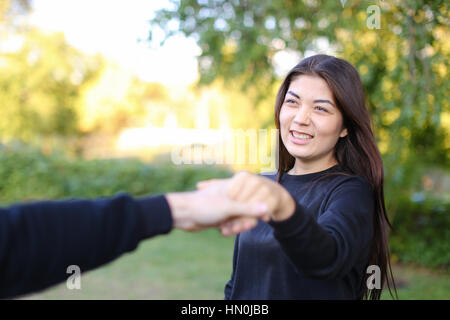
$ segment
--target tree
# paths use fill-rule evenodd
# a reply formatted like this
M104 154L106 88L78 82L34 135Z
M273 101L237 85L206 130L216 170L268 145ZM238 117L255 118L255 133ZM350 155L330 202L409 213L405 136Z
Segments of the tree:
M450 111L447 97L450 85L447 80L450 48L448 44L449 34L449 19L448 2L414 0L393 2L385 1L311 1L201 0L172 1L172 8L160 10L151 20L150 41L154 27L164 29L166 39L178 33L195 38L202 51L199 61L200 83L209 83L218 77L228 82L239 81L243 88L252 88L262 95L273 92L267 88L278 83L273 60L279 52L295 52L301 57L317 52L330 53L350 61L360 72L366 94L368 108L372 115L378 141L387 169L386 177L391 187L399 191L409 191L404 186L413 184L424 168L432 165L450 169L450 132L442 125L441 118L448 117Z
M78 135L76 102L81 89L96 72L99 64L98 59L85 56L67 44L63 35L59 33L49 35L41 33L38 29L29 28L28 30L9 34L8 40L14 39L18 45L13 48L3 48L0 52L0 111L2 115L0 119L0 138L4 140L19 139L29 142L36 142L43 138L48 138L53 136L68 137Z

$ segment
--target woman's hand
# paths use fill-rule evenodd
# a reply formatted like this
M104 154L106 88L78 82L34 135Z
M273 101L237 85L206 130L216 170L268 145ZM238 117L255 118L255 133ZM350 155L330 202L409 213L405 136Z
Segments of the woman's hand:
M174 228L177 228L188 231L197 231L209 228L216 228L221 226L223 222L246 218L231 233L234 234L246 231L256 225L251 221L261 218L267 217L267 206L265 203L249 202L242 202L234 200L227 196L228 184L232 179L228 179L204 189L192 192L169 193L165 195L172 214Z
M227 195L230 199L238 202L253 203L265 203L268 208L268 215L262 219L266 221L270 219L276 221L280 221L288 219L295 212L295 202L290 193L278 183L267 178L243 171L236 174L231 179L217 179L202 181L197 184L197 189L204 189L222 183L227 183ZM223 222L220 226L221 230L224 235L235 234L235 230L239 230L243 224L257 224L257 218L242 217Z

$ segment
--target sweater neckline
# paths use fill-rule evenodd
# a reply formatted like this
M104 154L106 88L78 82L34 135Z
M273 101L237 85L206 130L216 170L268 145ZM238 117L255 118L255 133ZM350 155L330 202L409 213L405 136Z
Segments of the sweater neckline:
M327 173L331 172L340 171L341 168L340 168L339 164L337 164L324 170L316 172L305 174L297 174L299 175L294 174L290 174L286 172L283 173L283 178L290 181L309 181L313 179L317 178Z

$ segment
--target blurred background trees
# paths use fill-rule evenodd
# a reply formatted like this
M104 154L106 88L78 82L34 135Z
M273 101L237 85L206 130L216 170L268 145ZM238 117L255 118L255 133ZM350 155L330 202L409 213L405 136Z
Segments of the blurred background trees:
M68 138L78 133L77 123L78 119L76 104L79 94L97 71L99 62L88 58L67 44L63 34L45 35L35 29L20 33L15 33L12 41L17 41L21 49L11 52L3 52L1 56L2 70L0 77L0 95L2 116L0 120L0 131L3 138L8 139L16 138L25 141L39 141L55 136L63 138Z
M182 0L173 2L173 9L162 9L151 22L153 28L157 26L163 29L167 38L180 33L195 39L203 51L198 60L202 83L210 83L220 77L225 83L238 82L242 88L274 100L273 91L266 88L279 86L279 80L288 70L276 70L281 59L293 59L292 67L303 57L320 52L337 55L351 62L360 72L366 94L368 107L372 115L379 146L386 162L388 186L395 189L397 194L423 174L423 167L437 166L446 170L450 169L450 111L448 97L450 85L447 81L450 49L450 40L448 2L444 1L306 1L262 1Z
M107 195L123 190L136 195L173 190L193 189L196 180L228 175L242 167L189 166L175 167L166 161L171 147L157 145L152 149L153 163L142 162L135 159L107 160L89 160L85 158L127 157L131 155L116 148L123 132L149 128L181 129L245 129L274 128L273 113L276 92L286 72L303 58L320 52L342 57L354 65L361 75L376 137L385 164L385 192L387 207L395 228L391 238L392 259L447 269L450 265L450 119L448 74L450 51L450 38L448 2L412 0L402 1L327 1L185 0L173 1L154 14L149 11L149 45L156 47L180 36L195 40L199 49L198 63L199 81L185 86L170 86L158 81L146 81L105 56L88 54L70 44L63 33L47 32L29 23L28 19L33 10L33 2L28 0L0 0L0 200L3 204L24 200L79 196L83 197ZM143 142L156 142L163 136L143 136ZM141 153L134 153L145 161L150 160ZM99 12L99 23L105 13ZM184 53L181 48L177 54L181 57ZM168 76L178 77L177 71Z
M200 83L207 84L219 78L226 83L236 83L244 90L263 100L268 98L274 101L274 91L287 71L279 68L280 60L292 61L292 67L304 57L317 53L324 53L342 57L354 65L360 73L377 140L385 164L385 192L389 215L401 232L394 234L391 242L395 255L401 255L403 261L447 261L443 264L449 266L450 233L447 231L450 225L448 172L450 168L450 120L448 71L450 51L450 39L448 2L412 0L406 1L267 1L245 0L228 1L216 0L172 0L173 8L160 10L151 22L150 39L156 26L164 30L166 38L181 33L196 40L203 52L198 59L201 75ZM427 248L435 247L434 258L424 259L422 253ZM263 125L273 125L273 121Z

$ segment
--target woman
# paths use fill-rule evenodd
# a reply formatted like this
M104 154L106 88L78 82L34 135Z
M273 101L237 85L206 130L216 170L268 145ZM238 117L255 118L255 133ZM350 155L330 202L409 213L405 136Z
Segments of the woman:
M393 279L389 261L388 232L390 225L386 213L383 191L383 169L382 160L371 127L370 116L365 105L364 93L359 75L355 68L347 61L326 55L316 55L303 60L289 72L278 92L275 109L275 120L279 133L279 171L269 179L244 172L234 179L229 191L230 198L245 201L266 201L275 211L270 222L259 221L256 227L237 236L235 242L232 277L225 287L225 299L380 299L382 288L386 280L390 290ZM381 287L367 277L375 275L369 265L379 266ZM235 226L231 223L222 227L223 234L230 234Z

